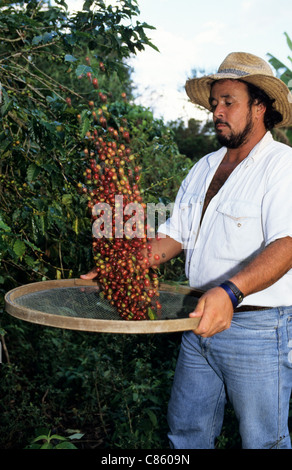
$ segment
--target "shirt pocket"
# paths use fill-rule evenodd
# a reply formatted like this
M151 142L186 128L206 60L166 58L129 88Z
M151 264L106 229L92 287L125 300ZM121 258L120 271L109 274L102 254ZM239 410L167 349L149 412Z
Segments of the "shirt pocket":
M213 225L217 233L214 237L216 241L216 256L221 259L241 261L244 263L249 261L249 259L262 249L264 245L264 239L261 220L261 210L260 206L250 201L228 200L220 203L217 207L217 224Z

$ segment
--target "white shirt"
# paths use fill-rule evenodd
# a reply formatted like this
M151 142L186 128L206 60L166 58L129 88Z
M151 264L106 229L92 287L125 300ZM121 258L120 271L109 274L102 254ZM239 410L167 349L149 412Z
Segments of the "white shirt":
M292 148L284 144L274 141L271 133L267 132L263 138L234 170L225 183L209 203L200 227L201 215L206 192L215 173L227 150L225 147L200 159L194 166L182 183L177 195L171 217L159 227L159 233L168 235L184 245L186 257L186 272L190 286L205 290L218 285L238 272L252 259L268 245L277 239L288 236L292 237ZM274 307L292 305L292 269L269 288L245 297L241 304Z

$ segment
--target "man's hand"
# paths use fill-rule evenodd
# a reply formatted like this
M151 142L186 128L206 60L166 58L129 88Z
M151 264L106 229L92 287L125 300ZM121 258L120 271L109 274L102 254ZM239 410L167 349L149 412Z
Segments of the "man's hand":
M96 278L97 276L97 271L95 266L93 269L91 269L88 273L84 274L81 275L80 278L86 280L91 280Z
M287 236L279 239L271 243L261 252L246 266L229 280L233 282L246 296L267 288L278 280L292 268L292 237ZM194 312L190 313L190 317L194 317L201 318L199 325L194 332L204 337L208 337L213 335L230 327L233 314L233 307L228 295L221 287L216 287L206 292L200 299Z
M201 318L199 325L194 331L194 333L203 337L210 337L230 327L233 314L233 305L227 293L221 287L215 287L206 292L199 300L194 312L190 313L188 317L195 318Z

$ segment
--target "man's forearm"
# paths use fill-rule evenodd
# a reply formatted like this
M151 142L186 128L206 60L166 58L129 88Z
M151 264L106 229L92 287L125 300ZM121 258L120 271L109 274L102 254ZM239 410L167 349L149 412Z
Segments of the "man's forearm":
M157 266L162 263L163 263L176 256L182 251L182 245L178 242L168 236L163 235L162 234L160 238L158 233L158 237L151 240L147 244L147 248L143 249L141 253L142 257L139 262L144 265L144 260L147 259L147 266ZM80 278L88 280L95 279L97 275L97 271L96 266L86 274L81 275Z
M143 250L143 256L148 258L150 266L158 265L167 261L177 256L182 250L182 245L178 242L172 238L168 236L158 234L158 238L151 239L147 245L148 245L147 249Z
M292 266L292 237L287 237L275 241L265 248L262 253L255 257L253 261L237 274L230 279L246 296L264 289L270 286L283 276ZM207 291L200 299L194 311L190 315L190 317L201 317L200 325L193 332L204 337L208 337L220 332L230 327L231 322L233 315L233 307L228 295L223 289L218 286Z
M277 240L271 243L242 270L230 279L244 294L246 296L264 289L275 283L278 280L288 271L292 268L292 237L286 237Z

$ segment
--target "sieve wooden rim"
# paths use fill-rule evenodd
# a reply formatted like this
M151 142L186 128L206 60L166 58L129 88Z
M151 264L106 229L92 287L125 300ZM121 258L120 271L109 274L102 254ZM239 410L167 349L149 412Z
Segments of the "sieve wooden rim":
M66 329L91 332L112 333L140 334L155 333L167 333L191 330L195 329L199 323L199 319L193 318L155 320L127 321L122 319L114 320L109 320L74 317L69 317L47 313L18 305L16 301L20 296L54 288L82 286L97 286L96 281L76 278L65 280L53 280L37 282L24 285L10 290L5 296L5 310L12 316L28 322L42 325ZM162 283L159 287L160 291L189 295L195 290L186 286L166 284Z

